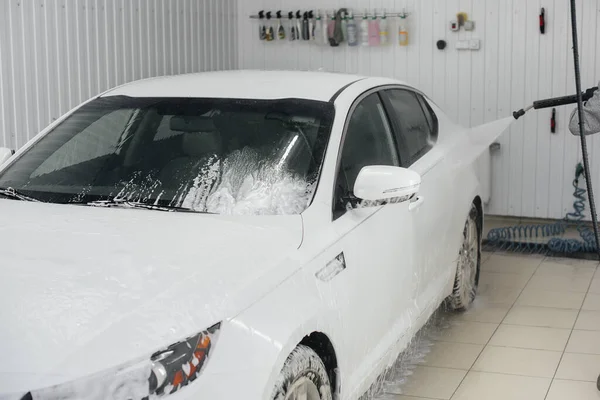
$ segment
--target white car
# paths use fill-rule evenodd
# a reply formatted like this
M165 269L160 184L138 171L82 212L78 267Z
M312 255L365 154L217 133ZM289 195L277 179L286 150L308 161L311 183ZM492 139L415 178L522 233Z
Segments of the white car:
M477 174L472 162L508 125L504 122L469 130L454 125L434 103L415 88L394 80L324 73L236 71L164 77L135 82L113 89L79 106L48 127L16 153L0 150L0 281L0 400L209 399L326 400L359 398L395 358L445 299L453 310L466 310L474 299L478 281L483 210Z

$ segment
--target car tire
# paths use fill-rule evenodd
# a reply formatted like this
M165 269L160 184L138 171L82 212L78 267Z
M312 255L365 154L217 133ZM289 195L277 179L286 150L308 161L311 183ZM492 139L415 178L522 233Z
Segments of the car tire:
M479 280L481 257L481 234L482 230L481 221L478 208L473 203L463 230L463 238L460 249L453 291L447 302L450 309L454 311L463 312L469 308L475 299Z
M327 371L323 362L319 356L310 348L300 344L288 357L277 382L273 394L272 400L295 400L299 399L314 400L332 400L332 393L330 381Z

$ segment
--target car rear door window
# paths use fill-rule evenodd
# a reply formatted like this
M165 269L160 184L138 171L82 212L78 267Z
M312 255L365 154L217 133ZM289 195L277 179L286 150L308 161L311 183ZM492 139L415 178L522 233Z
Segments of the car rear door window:
M407 166L415 162L428 152L432 148L436 138L436 134L437 124L435 116L429 108L423 108L424 100L419 98L420 96L412 91L400 89L393 89L384 91L391 109L391 117L393 120L398 143L406 147L404 150L407 154L409 159Z
M336 196L338 203L344 198L353 196L354 183L363 167L374 165L399 166L400 164L394 140L385 110L378 94L374 93L361 100L352 112L347 127L342 150L336 187Z

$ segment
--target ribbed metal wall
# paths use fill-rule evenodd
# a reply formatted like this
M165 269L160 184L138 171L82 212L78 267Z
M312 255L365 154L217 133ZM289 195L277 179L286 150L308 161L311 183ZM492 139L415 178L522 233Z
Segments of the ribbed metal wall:
M569 6L568 0L314 0L292 3L287 0L247 0L240 3L240 34L239 38L240 64L241 68L272 69L328 70L398 78L412 83L429 95L456 121L466 126L473 126L507 116L538 99L575 93ZM557 108L557 131L553 134L550 130L551 110L530 112L500 138L501 150L492 154L491 200L487 207L490 214L546 218L561 218L573 208L573 181L576 165L581 159L580 142L567 131L569 117L574 106ZM400 11L404 8L411 13L407 21L411 45L401 48L397 43L397 21L390 22L393 45L383 48L321 47L302 42L261 42L258 38L259 21L247 18L261 10L333 9L347 6L359 11L385 8L389 11ZM597 85L600 75L600 0L577 0L581 53L582 83L585 88ZM588 138L595 189L600 188L600 134ZM476 23L474 32L450 32L449 22L462 10ZM477 51L457 51L454 47L456 40L475 38L481 39L481 49ZM547 27L544 36L539 32L539 14L542 7L546 10ZM443 52L437 49L435 42L444 38L449 45Z
M232 69L237 67L237 0L0 0L0 146L19 148L52 121L78 104L103 91L127 82L144 78L209 70Z

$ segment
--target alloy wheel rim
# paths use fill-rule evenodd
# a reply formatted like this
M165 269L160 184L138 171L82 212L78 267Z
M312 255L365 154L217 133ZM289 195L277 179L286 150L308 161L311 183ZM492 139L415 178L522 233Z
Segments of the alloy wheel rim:
M302 377L292 385L292 386L285 398L285 400L321 400L318 388L311 380L305 377Z
M469 302L473 300L475 291L477 270L478 250L478 237L476 223L471 219L469 219L465 231L461 257L461 270L463 278L461 293L463 299Z

